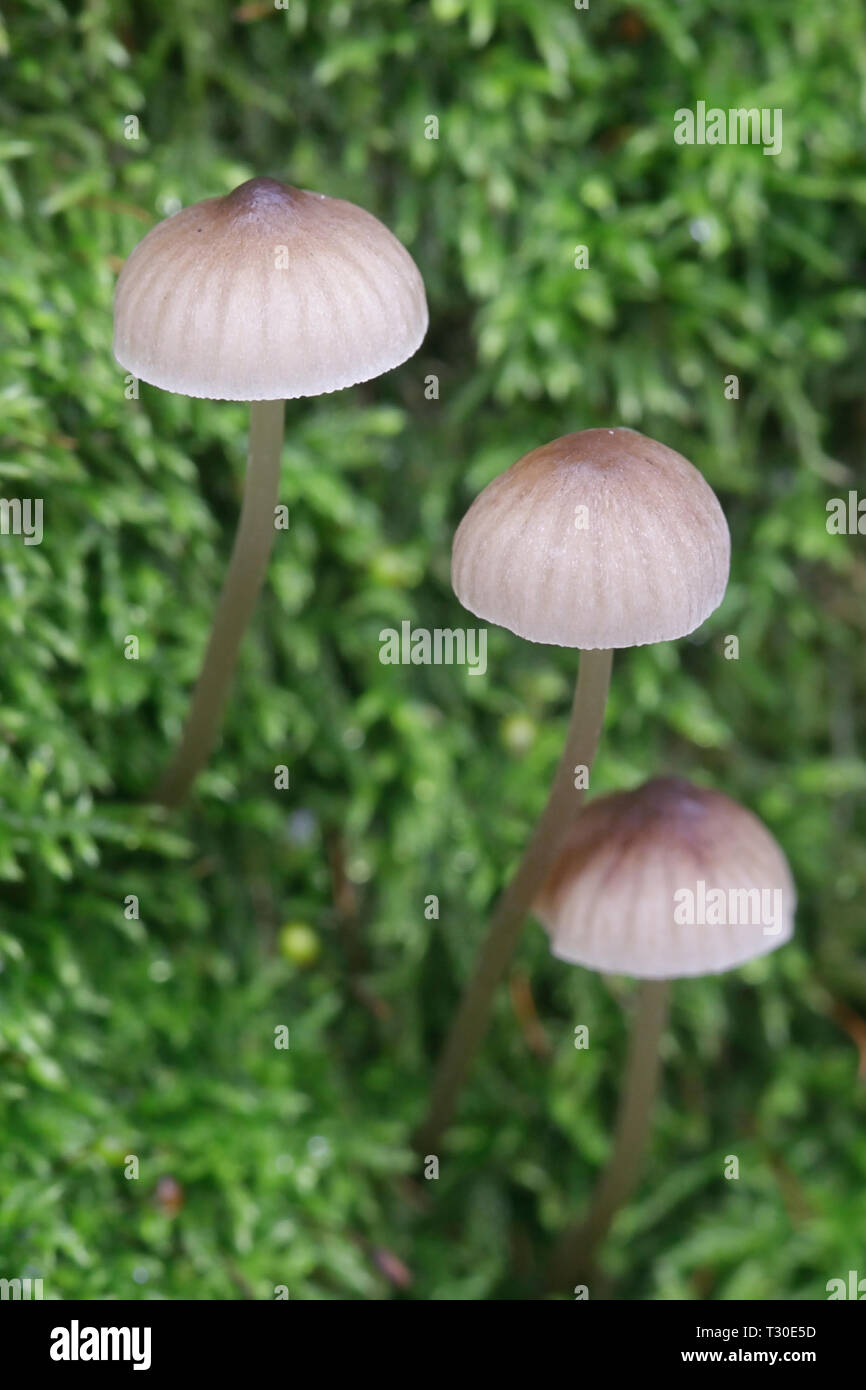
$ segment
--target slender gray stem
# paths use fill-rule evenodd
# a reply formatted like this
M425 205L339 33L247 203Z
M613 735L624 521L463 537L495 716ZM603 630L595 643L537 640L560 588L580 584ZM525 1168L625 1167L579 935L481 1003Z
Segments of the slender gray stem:
M606 1236L614 1216L629 1198L638 1180L648 1139L660 1072L659 1044L667 1024L670 989L668 980L648 980L639 985L611 1157L597 1184L587 1215L564 1233L556 1247L549 1267L548 1286L550 1291L569 1291L575 1281L586 1281L593 1269L595 1252Z
M263 583L275 534L275 508L279 495L280 466L284 421L284 400L251 402L249 450L242 508L229 567L218 602L202 669L195 689L180 744L152 799L170 808L182 803L213 749L234 672L241 642L254 610Z
M525 850L517 870L498 901L473 974L463 994L439 1062L427 1115L416 1136L416 1147L423 1153L433 1151L451 1120L460 1091L488 1023L494 995L515 950L525 918L553 862L562 839L580 807L585 792L574 785L574 768L581 765L591 768L602 729L612 661L610 649L581 652L578 680L564 749L546 805Z

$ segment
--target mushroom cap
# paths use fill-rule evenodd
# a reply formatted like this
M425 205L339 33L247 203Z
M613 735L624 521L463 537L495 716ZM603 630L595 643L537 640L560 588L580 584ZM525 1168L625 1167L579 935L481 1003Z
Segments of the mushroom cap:
M204 200L159 223L136 246L122 268L116 288L114 354L119 363L137 377L158 387L190 396L248 401L291 398L329 392L375 377L404 361L418 349L429 319L422 278L409 253L380 221L353 203L297 189L266 177L247 181L226 196Z
M646 978L674 978L723 972L784 944L792 935L796 893L787 860L772 835L754 814L721 793L696 786L680 778L658 778L632 791L609 794L589 803L570 830L541 891L534 910L549 933L553 956L600 971Z
M597 428L566 435L528 453L490 483L474 501L456 531L452 557L452 587L463 605L475 614L532 641L584 649L629 647L678 638L696 629L720 603L726 590L730 558L730 536L718 499L697 469L684 456L628 428Z

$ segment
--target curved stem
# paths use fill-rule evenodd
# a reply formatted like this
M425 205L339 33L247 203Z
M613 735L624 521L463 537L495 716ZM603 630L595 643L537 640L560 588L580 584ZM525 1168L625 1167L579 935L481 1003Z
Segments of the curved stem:
M449 1124L471 1062L485 1032L495 992L513 955L525 918L553 862L562 839L582 801L585 791L574 787L575 766L591 767L601 733L613 655L610 650L589 650L581 653L578 679L565 746L546 805L525 850L517 870L498 901L472 977L466 987L439 1062L427 1115L415 1138L421 1152L431 1151Z
M239 648L261 590L275 534L275 507L278 501L285 402L273 400L251 402L249 450L242 508L229 567L218 602L202 669L195 689L180 744L152 799L170 808L181 804L213 749L234 672Z
M639 986L611 1157L595 1189L587 1215L564 1234L554 1251L549 1270L548 1287L551 1291L570 1288L574 1281L587 1278L593 1267L595 1251L605 1237L616 1213L625 1204L635 1187L643 1161L658 1084L660 1069L659 1045L667 1023L670 988L669 980L647 980Z

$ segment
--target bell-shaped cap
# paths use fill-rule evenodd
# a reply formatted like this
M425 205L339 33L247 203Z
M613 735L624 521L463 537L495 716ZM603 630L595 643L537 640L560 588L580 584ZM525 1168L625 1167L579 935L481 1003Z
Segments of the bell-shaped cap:
M723 972L783 945L792 935L796 895L788 863L775 839L755 815L724 795L677 778L659 778L631 791L609 794L589 803L569 832L542 889L534 910L550 935L552 953L560 959L599 971L645 978L673 978Z
M533 641L583 649L628 647L678 638L696 629L720 603L726 590L730 558L730 536L718 499L697 469L680 454L628 428L597 428L567 435L528 453L488 485L473 502L455 534L452 559L452 587L463 605L480 617Z
M379 220L350 202L296 189L266 177L246 182L226 196L208 199L181 211L154 227L133 250L121 272L116 289L114 353L119 363L138 378L169 391L191 396L244 401L292 398L329 392L381 375L414 354L423 339L429 321L422 278L409 253Z

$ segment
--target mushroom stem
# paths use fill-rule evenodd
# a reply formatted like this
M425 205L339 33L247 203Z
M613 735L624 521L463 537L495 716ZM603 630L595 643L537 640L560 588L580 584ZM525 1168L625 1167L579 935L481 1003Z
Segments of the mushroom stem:
M611 1157L596 1186L587 1215L565 1232L555 1248L549 1267L547 1285L550 1292L563 1291L576 1281L585 1281L592 1271L595 1251L605 1237L615 1215L631 1195L641 1171L660 1074L659 1044L667 1024L670 989L669 980L643 980L639 986Z
M464 992L439 1061L427 1115L416 1136L416 1146L422 1153L431 1151L449 1125L471 1061L485 1033L495 992L511 960L525 918L555 858L557 850L584 797L584 789L575 787L575 768L582 765L590 770L600 738L611 672L612 650L600 649L581 652L579 673L564 750L545 806L514 875L499 898L473 974Z
M170 808L182 803L213 748L236 665L238 652L262 587L275 534L275 507L278 501L285 404L283 400L264 400L251 402L248 459L242 507L228 572L220 595L203 664L177 751L153 795L154 800Z

